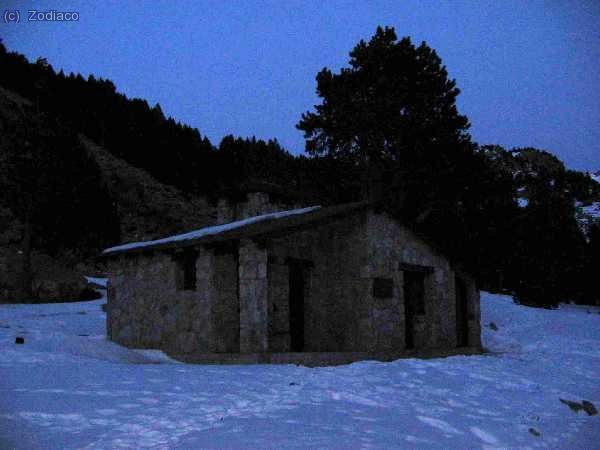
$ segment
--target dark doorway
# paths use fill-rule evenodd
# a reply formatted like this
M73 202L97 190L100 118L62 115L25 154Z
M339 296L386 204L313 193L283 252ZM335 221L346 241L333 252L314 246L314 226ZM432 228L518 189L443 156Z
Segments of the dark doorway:
M456 322L457 344L458 347L464 347L468 346L468 321L467 298L467 290L466 283L460 278L456 277L455 280L456 306Z
M176 283L176 290L196 290L196 262L199 254L193 249L187 249L183 252L175 255L175 259L177 264Z
M403 286L405 305L405 339L406 349L413 349L415 346L415 337L414 324L415 316L425 314L425 306L424 302L425 290L425 278L426 274L422 272L404 271L404 286Z
M304 298L305 284L304 267L300 264L289 264L289 302L291 349L292 352L302 352L304 349Z

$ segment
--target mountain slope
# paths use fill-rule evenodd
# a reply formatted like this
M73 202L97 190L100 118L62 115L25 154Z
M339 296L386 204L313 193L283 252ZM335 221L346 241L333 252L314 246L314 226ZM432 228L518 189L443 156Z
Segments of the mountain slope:
M87 268L103 248L123 242L160 237L212 224L214 208L202 197L190 198L174 187L159 182L143 170L133 167L83 136L78 136L57 117L44 113L36 104L7 89L0 87L0 301L18 298L32 300L44 295L48 298L78 299L86 281L70 269L82 263Z
M79 136L84 147L98 165L102 174L102 179L114 201L119 219L121 241L125 242L150 239L198 228L214 223L215 217L214 209L203 197L188 197L175 187L161 183L142 169L137 168L114 156L105 149L84 136Z
M92 177L86 171L86 167L76 166L72 168L76 172L85 172L81 175L106 191L116 211L117 226L120 232L110 243L153 238L211 224L214 220L214 208L203 198L198 196L194 197L186 195L175 187L161 183L142 169L137 168L118 158L88 138L80 136L65 144L71 144L72 148L66 149L71 153L60 153L59 149L52 147L43 150L53 159L62 159L68 155L81 155L91 161L94 170L98 170L99 178ZM0 163L6 169L10 170L10 159L21 152L22 142L32 138L35 144L41 145L48 141L51 134L60 132L52 128L55 124L42 113L37 111L33 103L13 92L0 87L0 129L2 133L0 140ZM19 197L1 199L0 203L11 211L18 207ZM72 196L63 199L63 205L54 205L66 209L73 208ZM14 185L28 181L21 177L6 181ZM56 178L69 177L70 173L53 173ZM50 167L41 167L40 173L50 172ZM98 220L98 217L90 216L87 221ZM64 165L59 170L72 169ZM28 185L23 187L20 192L24 192ZM68 134L69 130L59 131Z

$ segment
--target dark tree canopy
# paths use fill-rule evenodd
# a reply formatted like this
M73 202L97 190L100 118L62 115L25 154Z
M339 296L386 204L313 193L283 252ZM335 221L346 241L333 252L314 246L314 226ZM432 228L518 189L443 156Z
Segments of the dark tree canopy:
M314 155L329 155L341 158L351 158L363 165L398 159L403 152L451 143L470 141L466 131L469 126L468 119L458 113L455 103L459 91L454 80L448 79L448 74L436 52L423 43L416 48L408 36L398 41L394 29L378 27L375 34L368 43L361 40L350 53L349 67L343 68L336 74L325 68L317 75L317 92L323 103L315 106L315 112L305 112L297 126L305 135L307 153Z
M106 175L77 136L82 135L133 166L143 169L163 184L177 186L186 196L215 200L236 191L236 187L248 181L264 181L301 195L303 204L327 204L353 201L366 194L385 197L384 208L434 241L442 251L476 276L482 288L513 293L522 302L550 305L564 299L598 301L596 277L599 258L600 227L593 227L585 237L574 218L575 205L600 201L600 185L587 174L569 170L551 153L532 148L506 150L499 146L480 146L470 141L467 118L455 109L458 91L435 52L425 44L414 46L408 37L398 40L392 28L379 28L369 42L360 42L350 54L349 66L334 74L326 68L317 75L317 88L322 103L303 115L297 127L306 133L308 156L292 156L274 140L266 141L225 136L217 148L197 130L164 115L160 106L120 94L110 80L55 71L44 58L31 63L22 55L7 51L0 41L0 100L15 92L28 100L29 112L16 116L11 105L0 107L0 194L0 224L18 222L23 226L9 235L11 245L19 240L31 244L21 246L69 259L74 263L118 240L123 215L105 182ZM148 221L156 221L158 231L162 221L148 214Z
M307 152L313 156L323 156L348 163L362 175L362 194L385 198L385 208L403 220L408 221L433 240L455 261L474 273L485 288L511 290L522 301L535 304L552 305L559 300L580 296L577 277L585 263L585 241L575 219L574 203L576 199L592 201L599 196L590 176L566 170L563 163L548 152L530 148L507 151L498 146L478 146L470 141L468 119L457 111L456 100L459 91L436 53L424 43L416 47L408 37L398 40L393 28L379 28L369 42L360 41L350 53L349 66L335 73L326 68L317 74L317 92L321 100L314 111L303 114L297 128L304 132ZM519 197L528 199L529 206L521 209L517 202Z

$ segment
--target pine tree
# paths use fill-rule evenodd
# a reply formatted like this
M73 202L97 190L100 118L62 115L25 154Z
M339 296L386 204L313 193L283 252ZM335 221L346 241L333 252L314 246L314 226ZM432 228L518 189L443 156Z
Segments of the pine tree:
M581 296L582 290L580 275L585 265L585 240L576 220L574 202L561 173L538 165L532 165L528 187L529 204L524 209L515 229L515 263L512 268L512 275L516 296L520 302L542 306L556 306L560 301L576 300Z
M304 132L307 152L312 155L327 155L342 159L350 159L363 168L365 191L371 191L373 179L391 162L397 162L406 152L418 152L431 147L440 147L470 140L466 131L469 126L467 118L457 112L455 101L459 91L454 80L450 80L438 54L424 43L415 48L408 36L398 41L394 29L378 27L375 34L368 43L361 41L350 53L349 67L343 68L336 75L326 68L317 74L317 93L322 99L321 104L315 106L316 111L304 113L296 127Z

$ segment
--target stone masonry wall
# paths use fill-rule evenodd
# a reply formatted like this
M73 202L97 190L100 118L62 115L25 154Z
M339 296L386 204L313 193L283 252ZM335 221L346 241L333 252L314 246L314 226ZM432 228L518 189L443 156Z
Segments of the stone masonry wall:
M289 305L289 266L285 264L283 255L276 259L273 251L269 249L268 268L268 329L269 351L280 352L290 351L291 346L289 316L290 312Z
M238 268L237 249L231 249L234 250L225 253L219 252L214 255L213 262L214 266L212 280L216 300L212 304L212 321L214 345L214 351L219 352L240 352L240 305L238 299Z
M304 269L305 287L304 299L305 317L305 351L352 351L367 350L373 347L369 328L364 326L364 317L368 315L369 305L365 305L361 300L368 289L367 283L359 278L360 263L365 254L364 225L360 215L356 215L336 220L330 223L317 226L309 230L270 240L268 246L269 263L268 267L269 285L269 325L270 351L290 351L289 310L289 268L287 260L291 258L313 263Z
M252 240L243 239L240 243L239 250L239 293L240 311L239 315L240 321L240 351L244 353L257 352L264 352L268 350L268 291L267 268L267 251Z
M289 312L289 269L285 259L295 258L311 261L313 266L305 271L305 351L391 351L405 349L404 272L398 268L400 263L432 267L433 273L425 277L425 314L414 317L415 349L453 349L456 345L456 323L455 274L447 259L435 251L411 231L385 215L370 212L347 217L312 229L268 241L268 304L269 351L290 351ZM479 294L472 280L464 275L467 288L469 323L469 346L480 347L479 308ZM390 298L374 298L373 283L376 278L392 279L393 291Z
M394 298L385 304L380 304L374 298L373 327L377 330L379 347L404 345L404 314L403 271L398 270L398 263L404 263L432 267L435 271L425 278L425 315L415 317L415 347L426 349L451 349L456 347L456 313L455 274L447 259L435 251L421 239L408 229L384 214L369 213L367 217L367 225L369 240L369 252L368 263L361 269L364 277L392 277L394 281ZM473 346L480 346L479 313L479 295L473 281L467 277L468 294L469 330L469 343ZM391 323L398 323L398 326L391 328Z
M275 201L271 201L269 194L264 192L252 192L247 194L246 200L236 203L232 203L226 199L220 199L217 206L217 220L216 224L220 224L227 223L259 215L299 208L300 205Z
M361 212L280 237L257 240L241 239L239 247L231 246L225 250L198 248L196 290L176 290L177 265L172 255L164 252L143 253L111 260L107 318L108 338L129 347L158 348L174 353L250 353L290 351L289 306L289 259L304 261L305 292L304 351L319 352L361 351L366 352L403 350L405 346L403 271L399 269L399 263L432 267L434 272L426 276L425 313L415 319L415 348L420 349L453 349L456 345L456 322L455 273L449 262L409 230L384 214ZM467 286L470 346L480 347L479 294L473 281L462 274ZM375 278L392 279L392 294L384 298L375 298L373 288Z
M109 262L109 276L107 322L107 333L110 339L129 347L162 349L176 353L237 351L239 344L237 333L223 332L237 326L229 322L230 318L235 321L237 314L231 315L230 309L237 308L237 293L223 286L237 286L232 277L237 278L237 265L225 255L217 256L211 251L200 249L196 267L197 278L196 290L176 290L176 275L177 265L170 254L157 252L140 254L130 257L123 257ZM236 299L235 306L231 306L232 297ZM216 273L215 267L222 269Z

